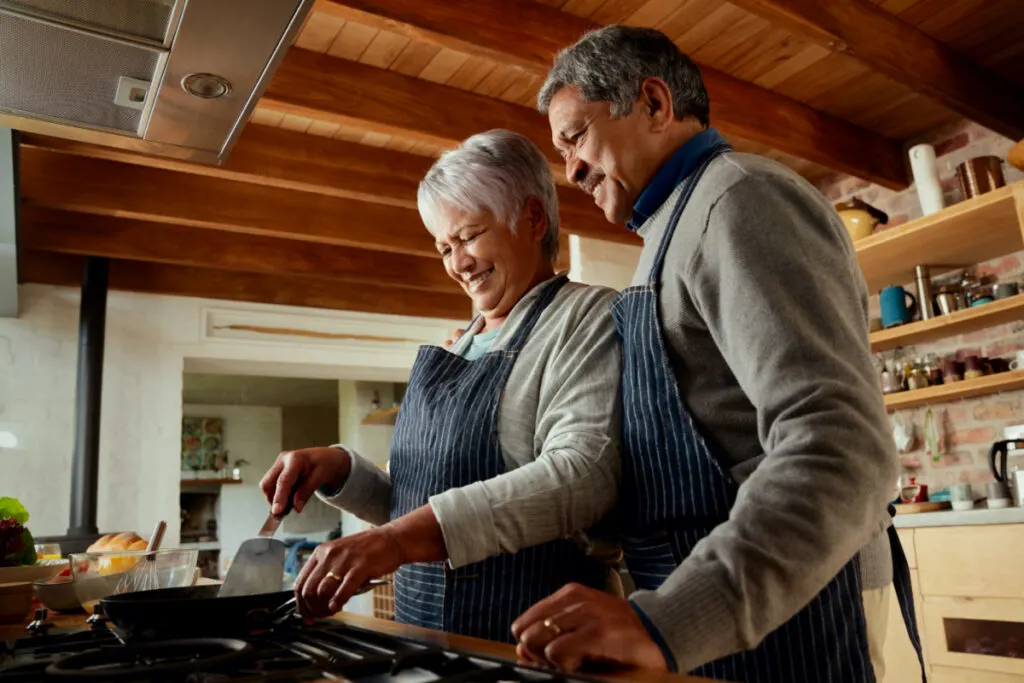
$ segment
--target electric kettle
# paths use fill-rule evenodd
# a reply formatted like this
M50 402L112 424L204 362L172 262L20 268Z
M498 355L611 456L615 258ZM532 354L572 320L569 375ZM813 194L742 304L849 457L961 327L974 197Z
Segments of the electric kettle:
M989 463L991 471L996 480L1005 483L1009 489L1015 505L1019 507L1024 507L1024 469L1015 468L1008 472L1008 455L1010 450L1017 449L1024 449L1024 439L1008 440L995 442L992 446L989 458Z

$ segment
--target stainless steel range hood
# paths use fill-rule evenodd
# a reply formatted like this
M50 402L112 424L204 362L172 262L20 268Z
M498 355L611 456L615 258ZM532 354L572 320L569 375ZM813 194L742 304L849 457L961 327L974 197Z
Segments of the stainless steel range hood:
M252 109L311 8L313 0L0 0L0 126L195 161L218 163L225 158Z

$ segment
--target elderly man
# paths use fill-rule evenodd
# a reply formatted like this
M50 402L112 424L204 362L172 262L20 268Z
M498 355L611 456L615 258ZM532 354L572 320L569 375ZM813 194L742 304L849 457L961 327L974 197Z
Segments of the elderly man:
M327 501L381 527L320 545L301 572L294 587L304 616L324 616L339 610L366 580L395 571L396 617L399 621L494 640L511 640L511 621L533 603L572 581L603 589L618 585L612 562L602 562L580 533L607 514L616 500L620 468L616 437L620 429L620 350L608 308L615 291L571 283L553 270L558 248L558 207L556 190L545 156L525 137L499 129L471 137L437 161L419 186L418 207L448 275L461 286L480 313L450 350L422 346L414 364L391 444L388 472L346 447L312 448L281 454L260 485L278 514L298 485L294 506L299 510L316 490Z
M572 669L588 658L679 669L729 681L770 682L869 681L881 676L880 652L893 567L907 623L914 630L906 563L885 511L897 475L895 454L867 340L867 293L847 233L824 197L797 175L765 158L735 152L709 124L709 101L698 69L666 36L655 30L610 26L588 34L558 56L539 94L539 109L549 117L554 144L566 160L567 178L592 196L609 221L625 223L645 241L633 283L612 306L623 345L623 481L619 515L626 563L639 589L628 601L571 586L532 608L514 623L522 654Z

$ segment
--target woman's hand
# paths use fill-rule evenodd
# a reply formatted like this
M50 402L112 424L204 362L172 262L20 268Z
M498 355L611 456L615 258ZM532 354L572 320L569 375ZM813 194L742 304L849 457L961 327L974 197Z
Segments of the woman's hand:
M327 617L341 610L347 602L367 581L394 572L405 560L400 542L389 525L380 527L321 544L305 564L295 583L295 591L299 612L306 619Z
M271 514L282 515L286 509L289 496L294 490L293 504L296 512L301 512L308 501L322 485L336 490L342 487L349 474L351 462L349 454L342 449L334 447L315 447L280 453L274 464L260 482L260 487L271 506Z
M338 612L366 581L391 573L404 563L440 561L448 558L442 532L434 514L427 504L380 527L321 544L306 563L294 584L300 614L306 618L322 618Z
M450 348L466 331L463 329L456 329L450 337L443 343L443 347L446 349Z

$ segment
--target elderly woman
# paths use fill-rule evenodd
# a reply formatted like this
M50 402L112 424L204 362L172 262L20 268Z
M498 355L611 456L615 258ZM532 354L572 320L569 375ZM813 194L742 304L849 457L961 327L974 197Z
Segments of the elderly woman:
M379 527L320 545L294 585L302 614L310 618L337 612L368 579L394 572L397 621L494 640L511 641L510 623L528 607L571 581L600 588L614 585L611 566L587 553L584 532L610 511L616 499L620 469L618 450L620 353L608 307L615 291L572 283L555 272L559 222L556 190L546 159L528 139L508 131L496 130L473 136L439 158L419 186L418 208L449 276L459 283L480 314L450 348L422 346L413 367L391 444L389 470L384 471L345 445L282 453L261 484L275 514L283 513L290 491L298 511L315 491L326 501Z

